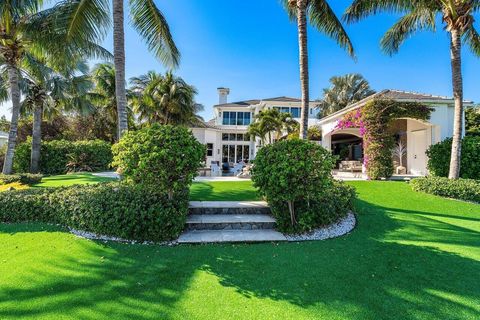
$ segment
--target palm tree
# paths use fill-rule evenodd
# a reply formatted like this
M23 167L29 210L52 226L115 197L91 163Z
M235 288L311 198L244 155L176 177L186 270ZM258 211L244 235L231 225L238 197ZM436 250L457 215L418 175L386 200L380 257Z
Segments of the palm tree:
M195 102L195 97L197 93L196 88L186 83L182 78L174 76L170 71L164 76L151 70L146 74L139 77L135 77L131 79L132 86L131 90L131 103L133 111L139 116L139 120L148 124L159 123L164 124L187 125L193 125L204 120L196 113L203 111L203 106Z
M22 102L22 109L25 114L33 114L31 161L30 171L33 173L39 173L39 167L42 135L41 130L42 123L45 115L50 119L58 115L63 111L75 111L84 113L93 111L93 107L88 98L88 92L94 87L87 76L88 68L85 62L78 63L75 68L62 73L57 71L50 67L43 61L37 61L25 58L25 62L22 66L22 72L24 75L22 80L23 94L26 96Z
M353 47L349 38L341 23L338 19L326 0L282 0L283 3L291 19L297 22L299 49L299 55L300 77L302 97L302 110L300 126L300 139L307 139L309 104L309 82L308 59L307 32L307 16L312 26L329 37L333 39L352 56L354 55Z
M268 143L272 143L274 138L279 141L283 134L289 134L293 132L298 131L298 123L292 118L291 114L281 112L276 109L267 109L258 113L255 117L255 121L250 125L248 129L248 133L253 136L259 137L262 145L264 144L267 136L268 136ZM273 132L274 136L271 136Z
M344 108L351 103L357 102L375 93L375 91L371 89L367 80L361 74L347 74L343 76L335 76L330 79L331 87L323 90L324 94L322 100L319 105L321 109L321 116L325 117L326 116Z
M381 41L381 47L386 53L391 55L397 52L405 40L415 32L427 30L436 31L436 16L441 16L444 29L450 34L450 49L452 76L453 93L455 105L453 133L452 148L450 163L449 178L454 179L459 178L460 168L462 125L462 119L464 111L463 104L463 82L461 66L461 52L462 40L466 43L474 54L480 56L480 37L473 25L474 19L473 14L480 11L480 1L476 0L419 0L415 1L397 0L382 0L378 1L362 0L354 0L353 4L346 10L345 19L349 22L354 22L382 11L404 14L385 34Z
M96 45L95 40L99 28L88 19L77 21L78 14L83 9L85 0L65 0L51 8L40 11L43 0L5 0L0 2L0 60L8 76L9 95L12 103L12 115L5 159L3 169L4 174L12 173L13 159L16 143L21 94L20 89L20 75L19 66L24 58L28 55L35 57L39 55L44 56L58 57L58 64L73 61L79 56L88 57L93 56L104 57L109 56L107 52ZM98 14L94 20L98 22L102 20L102 16ZM69 37L69 31L75 31L75 37ZM85 1L89 3L94 1Z

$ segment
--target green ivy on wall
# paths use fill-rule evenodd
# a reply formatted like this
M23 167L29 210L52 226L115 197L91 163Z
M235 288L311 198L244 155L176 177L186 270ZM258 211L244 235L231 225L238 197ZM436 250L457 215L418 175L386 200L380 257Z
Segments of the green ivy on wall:
M418 120L429 120L433 108L417 102L400 102L392 100L374 99L360 109L354 110L346 114L337 124L336 129L344 129L354 127L360 128L360 132L363 137L364 157L364 165L366 166L367 174L370 179L389 178L394 172L392 157L392 151L394 147L395 141L388 129L396 119L405 118L410 118Z

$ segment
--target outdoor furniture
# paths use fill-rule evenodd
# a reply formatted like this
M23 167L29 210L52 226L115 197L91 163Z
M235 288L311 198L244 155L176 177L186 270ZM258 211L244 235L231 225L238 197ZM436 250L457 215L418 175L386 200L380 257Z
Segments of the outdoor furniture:
M216 162L212 162L211 167L211 176L216 176L221 175L221 171L220 167Z
M347 160L349 161L341 161L339 165L339 170L342 171L349 171L353 173L353 172L357 171L362 171L363 169L363 167L361 161L353 161Z
M202 176L207 176L207 172L210 172L210 176L211 174L211 168L205 167L204 168L200 168L199 171L199 175Z

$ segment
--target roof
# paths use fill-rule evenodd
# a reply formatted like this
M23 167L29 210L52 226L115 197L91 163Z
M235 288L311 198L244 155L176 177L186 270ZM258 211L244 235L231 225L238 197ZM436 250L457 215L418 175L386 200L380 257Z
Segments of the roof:
M391 89L386 89L371 95L370 96L348 106L344 108L321 119L321 121L333 118L339 114L343 114L351 110L353 110L364 105L366 103L374 99L385 99L409 102L437 103L446 104L453 104L454 100L452 97L442 96L413 92ZM467 104L473 104L473 102L465 100L464 103Z
M252 105L256 105L262 102L262 101L275 102L294 102L298 103L301 102L301 99L283 96L279 97L277 97L262 99L256 99L241 101L223 104L218 104L213 107L247 107ZM315 103L315 101L311 101L311 103Z
M194 128L198 128L213 129L217 130L220 129L219 127L215 125L215 119L212 119L207 122L203 121L198 123L191 127Z

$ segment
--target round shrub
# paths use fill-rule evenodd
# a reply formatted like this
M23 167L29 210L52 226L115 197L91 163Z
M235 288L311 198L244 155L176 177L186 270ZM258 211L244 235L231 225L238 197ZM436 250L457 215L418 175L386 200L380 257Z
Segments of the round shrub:
M326 150L318 144L303 140L286 140L265 146L257 153L252 170L252 179L255 186L259 188L259 193L267 199L273 214L276 218L279 230L289 233L305 232L333 222L346 215L353 207L353 200L355 196L353 189L339 182L335 182L330 174L336 159Z
M466 179L473 179L480 180L480 137L466 136L462 141L460 172L460 177ZM428 168L430 173L435 176L443 177L447 177L449 172L452 139L448 138L441 142L431 146L426 153L428 157Z
M85 185L60 188L32 189L21 191L12 191L0 193L0 222L14 223L19 222L30 222L34 221L59 224L77 229L125 239L145 241L162 241L176 238L183 229L188 211L188 194L178 194L174 199L169 199L166 193L141 185L136 185L118 182L93 185Z
M128 132L113 148L114 160L113 165L117 166L127 180L153 186L159 190L166 191L170 199L177 193L183 193L192 182L197 173L205 154L205 147L199 143L188 129L180 126L162 125L154 125L137 131Z

